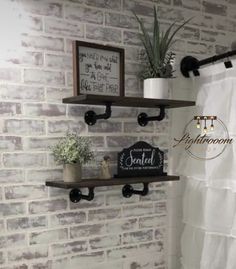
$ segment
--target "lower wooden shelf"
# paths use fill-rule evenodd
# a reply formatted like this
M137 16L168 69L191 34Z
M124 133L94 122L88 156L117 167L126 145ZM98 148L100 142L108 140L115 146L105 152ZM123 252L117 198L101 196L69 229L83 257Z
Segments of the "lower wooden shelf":
M162 182L175 181L179 180L179 176L166 175L164 176L138 177L126 178L114 178L105 180L103 179L85 179L79 182L73 183L75 182L52 181L46 181L46 186L60 188L68 189L72 189L70 193L70 200L75 203L79 202L81 199L85 200L90 201L94 199L94 187L110 186L119 185L124 185L122 189L122 193L124 197L128 198L134 195L139 195L143 196L147 195L149 191L148 184L154 182ZM138 183L143 183L143 190L136 190L129 184L135 184ZM88 188L89 191L87 195L82 194L79 188Z
M67 189L76 188L83 188L100 187L104 186L123 185L127 184L144 183L158 182L167 181L174 181L179 180L178 176L167 175L167 176L137 177L123 178L119 178L105 179L107 180L101 179L85 179L79 182L74 183L74 182L52 181L46 181L46 186L61 188Z

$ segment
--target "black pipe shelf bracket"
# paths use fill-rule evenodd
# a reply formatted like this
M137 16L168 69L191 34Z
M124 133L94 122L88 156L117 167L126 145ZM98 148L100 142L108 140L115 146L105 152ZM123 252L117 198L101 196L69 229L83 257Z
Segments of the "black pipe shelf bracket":
M81 194L83 193L79 190L81 189L73 189L71 190L69 195L70 199L70 201L74 203L78 203L80 200L84 200L91 201L94 199L94 187L90 187L92 188L88 188L88 193L87 195Z
M137 190L133 189L133 187L131 185L127 184L122 188L122 193L125 198L130 198L133 194L142 196L146 196L148 194L149 190L148 183L143 183L143 190Z
M160 112L158 116L150 116L150 117L145 113L141 113L139 114L137 119L140 126L145 127L148 123L150 121L162 121L164 119L165 115L165 107L164 105L162 106L163 105L159 106Z
M108 103L105 103L106 108L104 113L102 114L97 114L92 110L87 111L85 114L84 119L87 124L91 126L95 124L98 121L96 120L103 119L109 119L111 116L112 111L111 110L111 102L106 102Z

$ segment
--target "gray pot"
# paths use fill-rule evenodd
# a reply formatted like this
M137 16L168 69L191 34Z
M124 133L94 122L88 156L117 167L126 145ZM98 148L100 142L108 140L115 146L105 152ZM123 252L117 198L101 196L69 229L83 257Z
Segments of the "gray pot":
M66 182L78 182L82 180L82 165L80 163L76 163L74 164L64 164L63 167L63 181Z

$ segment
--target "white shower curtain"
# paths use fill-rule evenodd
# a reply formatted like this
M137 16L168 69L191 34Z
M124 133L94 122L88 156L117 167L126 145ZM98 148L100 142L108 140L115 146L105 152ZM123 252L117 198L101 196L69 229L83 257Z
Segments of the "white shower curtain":
M193 83L197 91L197 105L193 114L202 115L215 115L221 119L227 127L229 132L229 136L235 140L231 145L227 146L226 150L216 159L204 161L197 160L185 154L182 159L179 168L179 173L185 181L185 190L183 200L183 217L184 229L181 241L181 250L182 254L181 263L183 269L236 269L236 61L232 61L234 66L232 69L225 69L223 63L215 64L201 69L201 77L194 79Z

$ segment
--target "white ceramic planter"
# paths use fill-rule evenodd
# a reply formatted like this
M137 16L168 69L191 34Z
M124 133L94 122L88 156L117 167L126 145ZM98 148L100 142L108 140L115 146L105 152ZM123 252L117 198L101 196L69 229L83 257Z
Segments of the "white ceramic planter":
M74 164L64 164L63 167L63 181L66 182L77 182L82 180L82 167L80 163L76 163Z
M165 78L149 78L144 80L144 98L164 99L168 99L169 94L168 93L169 84L169 80Z

